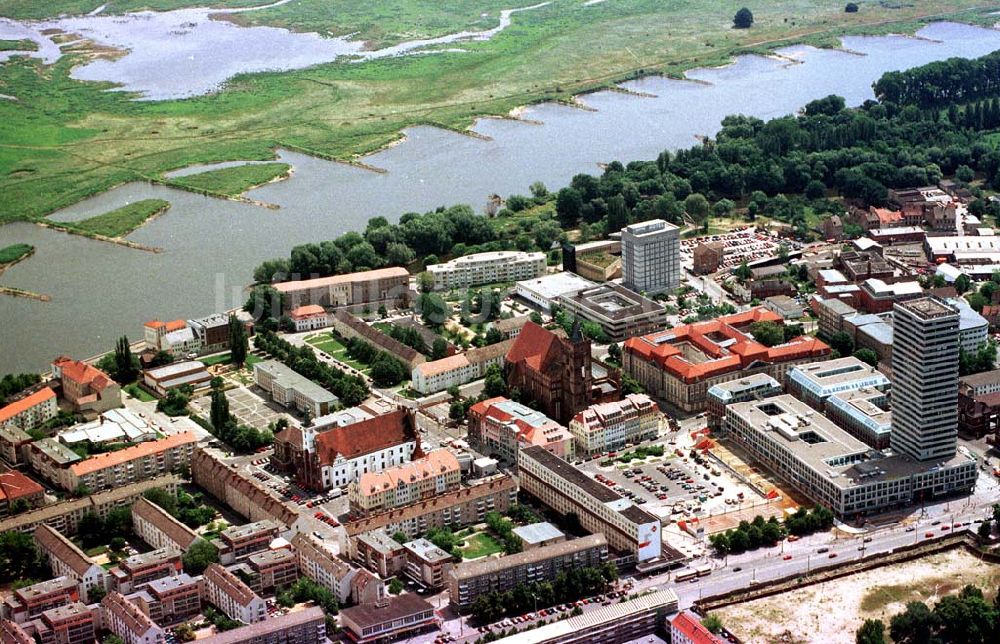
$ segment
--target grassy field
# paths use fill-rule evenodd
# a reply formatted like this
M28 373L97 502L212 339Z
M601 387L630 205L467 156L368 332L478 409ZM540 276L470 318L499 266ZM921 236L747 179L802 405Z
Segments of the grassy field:
M102 0L47 0L43 2L36 0L0 0L0 15L18 19L41 19L64 14L85 15L104 5L104 14L117 14L131 11L149 9L161 11L194 7L240 8L271 4L275 0L110 0L106 2Z
M124 387L124 391L141 402L152 402L156 400L155 396L154 396L134 383Z
M7 51L35 51L38 49L38 45L34 41L28 40L0 40L0 52Z
M205 366L212 366L220 364L228 364L231 359L230 352L218 355L199 359ZM252 354L248 354L246 360L245 367L251 367L255 364L263 360L257 356Z
M169 184L212 194L233 197L239 196L252 188L265 184L278 178L284 178L288 176L291 168L288 164L280 163L267 163L226 168L181 177L169 180Z
M163 212L170 207L170 203L164 200L156 199L149 199L132 203L115 210L77 222L59 222L59 226L85 233L114 237L123 237L142 225L150 218Z
M34 247L27 244L13 244L0 249L0 265L10 264L19 260L33 251Z
M306 339L306 342L317 349L326 353L335 359L354 368L359 371L366 374L370 371L370 367L348 356L344 345L330 334L320 334Z
M503 545L487 533L478 533L464 540L466 545L461 548L462 554L464 559L475 559L504 551L503 550Z
M730 20L741 3L727 0L611 0L586 7L581 0L553 0L547 6L515 14L512 25L490 41L461 43L463 53L388 58L364 63L332 63L298 71L240 76L216 95L174 101L137 102L98 83L83 83L68 78L74 59L67 56L49 68L34 60L17 59L0 66L0 93L16 97L18 101L0 101L0 217L0 223L38 217L129 180L164 180L164 172L189 165L239 159L274 160L274 148L284 146L325 157L347 159L379 148L397 139L402 128L423 123L454 129L465 129L480 115L504 115L517 106L548 100L568 100L572 95L647 73L679 74L693 66L725 64L733 55L801 42L828 46L844 33L913 32L926 20L947 18L986 24L996 19L988 15L1000 2L961 0L928 0L890 8L874 1L861 2L858 14L844 14L843 3L830 0L773 0L754 8L756 21L752 30L732 30ZM382 0L374 4L334 0L299 0L280 7L238 15L233 19L339 34L358 32L356 37L380 44L496 25L498 4L484 0ZM0 0L0 15L31 18L62 11L83 12L95 8L101 0L65 0L43 4L30 0ZM146 6L162 9L201 4L190 0L112 0L111 12ZM212 3L232 7L262 4L256 0L234 0ZM535 0L511 0L502 6L532 5Z

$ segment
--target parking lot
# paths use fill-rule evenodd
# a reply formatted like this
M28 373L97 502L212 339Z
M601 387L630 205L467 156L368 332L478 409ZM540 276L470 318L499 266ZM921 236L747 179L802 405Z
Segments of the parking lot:
M225 391L231 414L236 417L238 423L251 426L259 430L265 430L274 422L281 418L291 419L290 415L279 406L263 397L263 392L244 387L239 387ZM204 396L191 401L191 405L204 417L210 417L211 396Z
M701 243L722 242L725 248L723 259L720 270L731 269L740 265L743 261L752 262L776 256L780 244L785 244L789 251L800 250L803 245L793 240L780 239L764 232L759 232L753 225L727 233L715 235L708 235L681 240L682 265L690 267L693 261L693 251Z

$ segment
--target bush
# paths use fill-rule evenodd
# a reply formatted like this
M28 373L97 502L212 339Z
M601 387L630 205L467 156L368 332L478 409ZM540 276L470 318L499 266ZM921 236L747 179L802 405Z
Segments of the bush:
M733 20L734 28L741 29L747 29L751 27L754 21L753 13L747 8L743 6L735 15Z
M860 10L857 4L853 2L849 2L845 7L845 13L856 13Z

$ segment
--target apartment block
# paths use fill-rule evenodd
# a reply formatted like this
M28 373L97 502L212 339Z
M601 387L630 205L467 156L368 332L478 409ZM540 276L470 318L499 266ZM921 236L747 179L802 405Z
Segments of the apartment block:
M199 615L202 609L202 594L200 578L192 578L184 572L176 576L168 576L148 582L143 590L128 596L129 601L133 603L155 623L164 626L171 626Z
M509 464L516 464L519 451L529 446L539 446L565 459L572 460L576 451L572 434L563 426L541 412L501 396L478 402L469 409L469 419L468 440L475 450Z
M273 401L283 406L295 409L303 413L309 413L313 418L330 413L339 401L335 395L276 360L268 360L254 364L254 374L255 384L270 394Z
M390 578L402 572L406 566L406 550L403 545L390 536L383 530L374 530L358 535L353 544L356 559L362 566L384 578Z
M437 360L421 363L411 370L412 386L415 390L423 394L428 394L444 391L453 386L459 386L484 377L489 366L496 364L502 367L504 358L514 339L521 331L517 332L509 339L483 347L470 349L463 353L450 356Z
M65 489L73 492L81 487L94 491L124 486L173 472L190 464L191 456L197 444L197 437L191 432L183 432L152 441L144 442L119 450L95 455L69 466Z
M654 294L676 289L679 285L680 277L680 239L678 227L663 220L656 219L626 226L622 231L622 258L624 285L633 291Z
M196 532L175 518L158 505L143 497L137 500L132 507L133 531L146 543L156 549L172 547L184 552L196 541L201 538Z
M268 549L271 543L278 537L282 530L279 524L271 520L263 520L239 526L232 526L222 531L217 539L213 539L213 544L218 548L220 561L224 566L247 559L250 555Z
M298 558L294 552L287 548L263 551L252 554L247 558L246 565L249 569L251 578L251 587L258 595L270 595L275 593L277 589L290 586L296 582L299 576Z
M727 641L717 636L704 626L696 615L688 611L684 611L676 616L670 623L671 644L722 644Z
M349 483L347 491L351 512L363 516L416 502L420 500L447 492L458 487L461 481L461 469L456 457L449 450L439 449L430 452L422 458L377 472L362 473L357 482Z
M322 609L317 606L310 606L292 610L284 614L273 616L264 621L216 634L207 638L198 640L198 644L325 644L330 641L326 635L326 617Z
M212 564L204 571L203 578L204 599L221 611L230 618L248 624L264 621L267 617L266 602L236 576L218 564Z
M519 281L539 277L545 273L546 265L546 255L540 252L494 251L467 255L453 259L445 263L428 265L426 269L434 279L434 290L439 291L483 285Z
M111 591L101 602L101 608L104 627L119 637L126 644L162 644L166 642L166 632L154 622L134 604L117 591Z
M562 515L573 513L577 515L583 528L593 534L604 534L611 549L633 556L638 563L658 561L663 554L660 519L591 478L565 461L538 447L529 447L521 452L519 463L519 477L521 489Z
M575 450L577 454L591 455L623 448L628 444L636 444L646 440L655 439L666 424L666 419L654 401L644 394L628 394L623 400L592 405L574 416L569 425L569 430L575 441Z
M28 446L35 440L27 432L14 426L4 426L0 425L0 456L9 466L18 467L22 465L26 462L26 453Z
M410 298L409 282L410 276L405 268L397 267L390 267L375 270L311 279L285 282L274 284L274 288L283 295L283 304L289 311L308 304L337 308L346 306L384 303L390 308L407 305Z
M79 583L81 601L87 602L91 591L96 588L104 591L107 587L106 572L72 542L60 533L47 525L39 525L34 532L34 541L40 552L47 560L54 575L68 577Z
M405 574L413 580L427 588L435 590L443 588L446 580L446 576L452 565L453 557L449 554L426 539L420 538L403 544L406 562L404 569Z
M4 601L0 606L3 618L21 624L37 617L42 613L48 610L80 601L79 584L76 580L66 576L59 577L14 590Z
M593 534L581 538L557 543L498 558L488 558L457 564L450 570L447 580L451 605L461 612L468 611L479 596L492 592L505 592L519 586L554 580L559 573L567 570L599 566L608 561L608 544L603 534Z
M0 472L0 520L10 515L42 506L45 500L44 496L45 492L43 487L23 473L17 470L11 470L4 472Z
M448 527L455 529L483 521L489 511L506 512L516 501L517 483L511 476L499 475L459 489L406 506L351 521L344 525L348 537L378 529L382 529L391 534L401 530L409 538L416 538L432 527Z
M307 577L334 594L342 605L349 603L352 599L352 589L353 583L359 572L358 568L337 556L325 547L321 541L306 533L300 532L294 536L291 543L295 549L301 574ZM377 584L381 585L380 578Z
M45 611L41 614L40 618L29 623L26 628L32 631L38 644L92 644L96 638L97 632L98 619L88 607L82 603L76 602Z
M111 589L126 594L140 590L151 581L165 577L174 577L180 574L182 570L182 552L173 545L151 551L130 556L122 560L114 567L107 571Z
M0 429L17 429L23 431L33 429L55 417L58 411L57 399L53 390L47 386L33 393L0 408Z

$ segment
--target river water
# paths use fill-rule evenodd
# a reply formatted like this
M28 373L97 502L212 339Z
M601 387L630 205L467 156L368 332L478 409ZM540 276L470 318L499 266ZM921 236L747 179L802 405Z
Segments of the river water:
M714 135L723 116L737 112L765 118L791 113L810 100L836 92L855 105L872 96L871 83L884 73L954 56L975 57L1000 49L1000 31L941 22L921 30L920 37L845 38L844 47L861 55L796 46L778 52L803 64L755 56L743 57L725 68L693 70L688 76L700 83L653 78L627 83L625 87L657 96L649 99L610 91L588 95L582 100L596 112L547 103L526 110L523 118L541 121L541 125L494 119L480 120L474 130L493 139L487 141L429 127L409 128L404 142L363 160L389 172L382 174L284 151L280 158L294 167L293 178L252 191L250 197L279 205L279 211L214 199L157 186L128 184L58 212L53 218L67 220L99 214L139 199L162 198L173 203L169 212L130 235L131 240L164 248L162 255L130 250L21 223L0 227L0 244L23 242L36 246L37 254L0 277L0 284L52 295L51 303L9 298L0 298L0 372L42 367L60 352L86 357L109 347L122 332L138 340L145 319L199 316L241 304L253 267L266 258L285 255L294 244L333 238L346 231L363 229L368 218L381 214L393 221L406 211L424 211L443 204L470 203L479 211L490 194L526 193L529 184L538 179L557 189L578 172L598 172L599 162L654 158L663 149L691 146L697 135Z

